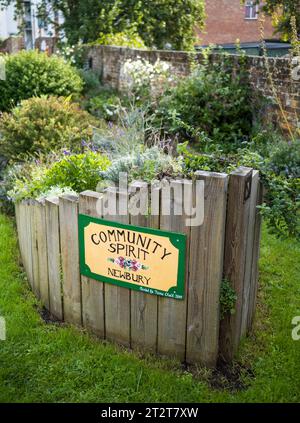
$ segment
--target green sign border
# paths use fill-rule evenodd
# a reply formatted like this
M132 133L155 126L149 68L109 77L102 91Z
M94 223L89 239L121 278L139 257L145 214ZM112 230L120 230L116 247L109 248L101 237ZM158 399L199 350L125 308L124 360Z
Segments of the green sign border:
M79 254L80 258L80 273L84 276L104 283L108 283L133 290L154 295L166 297L180 300L184 299L185 264L186 248L186 235L178 233L143 227L135 226L93 217L83 214L79 214L78 219ZM175 248L176 247L179 251L177 285L169 289L168 292L149 288L149 290L143 287L125 282L116 280L115 279L93 273L85 261L84 229L91 223L96 223L112 227L132 230L144 233L162 236L168 238Z

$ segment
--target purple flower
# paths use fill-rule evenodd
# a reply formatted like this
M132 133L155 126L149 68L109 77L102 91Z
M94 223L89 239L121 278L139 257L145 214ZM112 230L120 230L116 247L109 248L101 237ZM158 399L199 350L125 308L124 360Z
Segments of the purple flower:
M71 155L70 151L66 150L63 150L63 154L66 156L70 156Z
M90 151L97 152L98 150L97 145L96 147L93 143L90 148L92 150Z

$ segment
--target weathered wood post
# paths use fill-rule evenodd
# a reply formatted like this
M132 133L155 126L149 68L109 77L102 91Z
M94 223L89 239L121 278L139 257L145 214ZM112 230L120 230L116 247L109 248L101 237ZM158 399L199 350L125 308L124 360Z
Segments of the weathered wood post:
M49 286L50 312L58 319L63 321L63 311L62 288L61 260L60 245L60 233L59 210L59 198L48 198L45 200L46 220L47 252L48 260L48 274Z
M137 347L156 353L157 351L157 325L158 303L158 297L141 292L133 291L131 293L131 346L133 349ZM134 201L134 195L138 194L140 203L140 209L145 211L144 215L141 213L137 215L131 213L130 204L129 205L130 223L135 226L154 228L157 229L159 226L159 216L151 215L151 204L148 204L149 198L149 188L147 182L136 182L130 186L132 193L130 200Z
M201 226L195 226L191 228L191 238L189 264L189 287L187 333L187 362L200 362L210 367L215 366L218 354L219 339L219 322L220 316L219 311L220 288L222 279L226 212L228 175L224 174L199 171L196 175L197 180L204 181L204 220Z
M82 321L81 298L81 284L79 266L78 224L78 198L74 196L66 195L59 198L59 210L60 232L61 254L63 289L64 313L65 321L81 325Z
M105 339L105 322L104 283L86 277L81 274L82 298L82 310L83 326L93 331L98 336ZM99 218L102 218L102 208L103 194L91 191L85 191L80 194L79 201L79 213ZM83 249L83 246L79 247Z

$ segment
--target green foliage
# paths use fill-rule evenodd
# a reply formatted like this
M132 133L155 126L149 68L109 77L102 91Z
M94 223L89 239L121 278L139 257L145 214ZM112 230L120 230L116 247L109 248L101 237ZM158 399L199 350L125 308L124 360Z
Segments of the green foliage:
M300 200L299 195L300 191L299 164L299 151L296 143L289 146L285 140L286 145L279 143L277 148L276 146L269 150L274 152L264 157L256 151L245 148L239 150L233 154L229 154L225 156L221 153L206 154L193 152L187 148L187 143L178 146L178 151L182 158L183 162L183 172L185 176L190 177L198 170L215 171L229 173L240 166L244 166L259 170L262 182L265 188L264 203L260 208L262 215L265 219L271 232L280 237L290 237L300 238L300 233L299 210ZM276 168L277 173L273 172Z
M278 235L300 238L300 215L299 211L300 201L300 139L290 142L282 140L270 148L270 152L264 163L261 167L257 166L261 171L264 185L266 189L265 198L265 202L261 208L261 212L267 221L272 232Z
M13 109L11 113L4 113L0 121L0 154L10 159L15 159L18 155L27 153L46 152L64 147L76 151L81 151L81 139L90 140L93 134L93 128L94 120L87 112L80 110L79 106L66 98L48 97L50 98L42 97L22 101L20 105Z
M283 140L279 143L271 150L270 155L268 159L268 168L272 171L279 176L283 176L289 178L300 178L300 139L293 142L288 142L285 140Z
M0 80L0 111L7 111L14 107L22 100L37 96L48 95L67 96L80 93L82 89L82 81L75 68L57 56L50 57L46 54L35 51L22 51L16 54L7 55L5 59L6 71L6 80Z
M99 38L95 42L95 44L116 46L132 48L143 49L147 48L145 44L141 37L133 30L129 29L122 32L115 33L109 34L101 34Z
M55 51L55 55L63 59L66 62L78 68L76 69L83 69L86 63L87 55L87 51L86 47L80 41L75 45L71 45L66 41L58 40Z
M46 183L48 187L57 186L63 186L71 188L78 193L85 190L96 190L97 185L101 178L100 173L106 170L110 164L110 162L107 157L103 156L96 152L88 151L88 152L81 154L66 156L58 162L53 164L46 173Z
M103 179L117 183L119 182L119 174L122 172L127 172L129 181L134 180L142 180L148 182L168 176L176 177L182 173L182 166L181 159L174 158L170 155L164 153L157 145L141 152L133 152L117 159L113 160L111 166L104 172L102 174Z
M235 313L235 306L237 298L237 295L235 291L232 287L230 283L227 279L223 279L221 284L220 299L220 320L222 320L227 316L225 315L231 314L231 315Z
M295 17L297 22L297 33L300 34L300 0L266 0L263 8L266 12L274 17L274 21L276 25L277 32L282 34L285 40L292 39L291 17Z
M102 89L99 94L89 99L85 107L91 114L98 118L113 122L117 121L121 111L123 107L122 103L125 103L125 100L112 90L108 89Z
M146 145L160 145L161 143L160 135L156 128L153 128L152 123L152 117L148 112L148 108L143 109L142 105L140 108L130 107L118 108L118 118L116 124L110 121L107 125L96 129L93 138L93 143L98 150L106 153L113 159L135 154L144 151Z
M39 15L45 22L51 22L54 10L61 12L64 17L64 21L58 29L63 30L70 44L77 44L79 40L85 43L96 41L99 36L119 34L134 30L148 47L164 48L168 45L175 49L183 49L192 48L195 40L195 28L204 26L204 0L101 0L40 0L39 5ZM17 13L23 17L23 4L22 0L16 0ZM12 0L0 0L0 4L12 3Z
M167 133L179 135L180 139L190 139L202 151L210 150L211 145L215 151L216 146L226 152L237 150L250 135L252 124L252 114L250 89L241 63L235 71L228 65L224 56L224 62L198 66L192 75L182 80L163 97L159 105L157 113L157 120Z
M196 153L192 151L188 148L188 142L177 145L177 151L183 161L183 172L186 177L192 177L195 172L199 170L207 171L222 172L226 171L226 167L230 164L227 160L215 154L210 154Z
M96 73L91 70L79 69L78 71L83 81L83 94L88 95L96 93L102 89L104 87L102 87L100 82L99 77Z
M300 239L300 223L299 219L300 215L299 211L300 201L300 178L294 178L290 179L279 176L279 177L274 174L266 173L262 173L263 181L266 191L265 193L264 204L260 207L262 214L266 220L271 233L281 237L294 237Z
M101 172L106 170L110 163L107 157L93 151L89 150L84 153L71 155L65 152L63 157L59 159L56 157L54 163L49 163L49 159L43 162L34 160L30 160L19 165L15 165L10 172L10 184L14 187L8 192L8 196L14 201L20 201L23 199L27 199L43 197L49 193L53 195L54 190L64 189L73 191L79 193L86 190L96 190L98 183L102 180Z

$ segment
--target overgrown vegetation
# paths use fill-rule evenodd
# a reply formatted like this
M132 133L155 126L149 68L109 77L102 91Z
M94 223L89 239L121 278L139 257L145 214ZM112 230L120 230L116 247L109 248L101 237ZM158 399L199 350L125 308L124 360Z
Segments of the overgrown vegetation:
M158 124L168 133L178 135L182 140L189 139L198 150L205 151L219 149L226 153L231 152L242 147L243 143L250 138L252 123L252 105L250 101L251 95L243 65L243 57L237 65L238 69L233 69L224 56L220 63L210 63L207 59L201 66L197 66L191 76L183 79L175 86L165 93L158 106L157 117Z
M15 201L20 201L24 199L38 198L49 195L49 191L59 188L64 188L71 189L77 193L87 190L96 190L98 184L102 179L101 173L107 169L110 163L108 158L94 151L89 150L81 154L72 154L67 151L63 151L63 156L56 154L46 157L40 156L39 160L36 159L28 161L22 164L18 164L13 167L4 180L6 187L12 187L6 194Z

